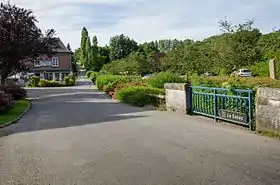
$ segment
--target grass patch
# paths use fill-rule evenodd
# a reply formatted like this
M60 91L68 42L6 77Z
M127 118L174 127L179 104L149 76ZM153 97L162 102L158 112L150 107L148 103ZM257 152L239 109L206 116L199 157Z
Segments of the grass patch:
M0 125L3 125L11 121L12 121L17 118L26 110L29 105L29 101L27 100L18 100L15 104L13 108L11 109L6 113L2 115L0 115Z
M266 136L278 139L280 140L280 134L275 133L271 131L265 130L260 130L256 132L258 133L257 134L264 136Z

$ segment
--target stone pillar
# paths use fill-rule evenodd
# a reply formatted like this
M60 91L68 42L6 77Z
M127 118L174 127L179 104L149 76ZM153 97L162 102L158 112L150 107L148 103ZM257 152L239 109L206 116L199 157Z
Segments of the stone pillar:
M165 94L166 102L166 107L168 111L172 111L186 113L186 111L190 112L190 110L187 110L187 105L186 86L188 86L184 83L167 83L165 84L164 84L166 95Z
M54 71L52 74L52 78L54 82L56 80Z
M59 73L59 81L60 81L64 80L62 78L62 73Z
M269 59L269 64L270 78L272 79L276 79L276 68L275 59L271 59L270 61Z

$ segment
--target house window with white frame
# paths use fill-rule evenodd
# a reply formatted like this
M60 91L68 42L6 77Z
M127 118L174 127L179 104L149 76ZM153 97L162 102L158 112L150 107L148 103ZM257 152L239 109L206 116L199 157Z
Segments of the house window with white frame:
M39 60L34 62L34 67L41 67L41 64Z
M52 60L52 67L59 67L59 58L57 57L53 57Z

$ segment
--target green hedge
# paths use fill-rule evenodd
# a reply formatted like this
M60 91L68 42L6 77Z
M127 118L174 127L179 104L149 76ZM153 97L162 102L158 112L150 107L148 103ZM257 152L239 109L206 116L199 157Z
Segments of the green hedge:
M161 72L157 74L153 77L148 80L148 82L152 87L159 88L163 89L164 88L164 84L167 83L185 83L186 81L185 79L174 73L168 72Z
M76 82L76 77L72 75L67 75L69 76L64 77L64 84L67 86L74 86Z
M113 75L99 75L96 79L96 85L99 90L103 91L105 86L108 86L110 83L111 87L113 85L114 87L118 85L117 84L129 82L134 81L140 80L140 77L133 76L129 76Z
M32 76L29 80L28 83L28 87L38 87L38 83L40 82L40 77L36 76Z
M39 81L38 86L39 87L59 87L64 86L64 85L56 81L45 80L43 79Z
M280 88L280 80L275 80L268 78L252 77L246 78L238 77L240 78L228 77L224 77L218 76L220 77L209 77L205 78L201 77L191 77L190 80L192 84L193 85L197 86L216 87L222 87L232 89L248 89L255 90L260 87Z
M158 98L150 95L164 95L165 91L162 89L154 88L150 87L136 86L132 87L131 85L131 87L127 87L119 90L119 91L116 92L116 97L119 101L134 105L139 106L151 105L155 105L158 104Z
M98 75L98 72L94 72L94 71L90 73L89 79L90 79L94 84Z

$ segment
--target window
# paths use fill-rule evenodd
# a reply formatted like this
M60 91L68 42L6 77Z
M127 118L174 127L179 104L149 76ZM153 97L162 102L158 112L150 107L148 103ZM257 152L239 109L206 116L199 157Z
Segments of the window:
M41 67L41 65L40 61L35 61L34 63L34 67Z
M59 67L59 61L58 57L53 57L52 60L52 67Z

